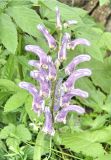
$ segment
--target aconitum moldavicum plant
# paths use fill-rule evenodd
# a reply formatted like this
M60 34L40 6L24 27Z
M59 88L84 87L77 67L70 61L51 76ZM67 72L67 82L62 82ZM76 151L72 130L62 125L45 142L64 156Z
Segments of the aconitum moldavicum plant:
M83 114L85 113L85 109L78 105L71 104L71 98L75 96L79 96L83 98L87 98L88 97L88 93L80 89L76 88L75 87L75 82L80 78L86 76L90 76L91 74L91 70L86 68L84 69L76 69L76 66L82 62L87 61L88 61L92 58L89 55L83 54L76 57L65 67L65 74L69 77L65 80L64 80L57 75L60 71L60 67L67 58L67 50L69 49L73 49L78 45L82 44L83 45L89 46L90 45L89 41L83 38L79 38L77 39L71 40L71 37L69 33L64 33L63 35L63 31L64 27L71 27L69 26L75 24L78 22L74 20L70 20L62 24L60 14L60 12L58 8L56 8L56 26L57 30L60 34L59 40L58 44L57 42L53 36L52 36L44 25L40 24L37 27L39 31L43 34L48 43L49 47L53 50L58 53L57 57L54 61L49 55L45 53L43 49L38 46L34 45L27 45L25 48L26 51L32 52L38 56L40 60L30 60L28 64L36 68L34 70L30 72L30 76L39 82L40 86L39 87L39 91L33 84L26 82L20 82L19 85L22 88L27 90L33 97L32 107L35 113L36 112L39 116L43 113L45 117L45 120L43 128L43 132L52 136L55 134L54 125L54 123L61 122L65 124L66 122L66 118L69 112L76 112L79 114Z

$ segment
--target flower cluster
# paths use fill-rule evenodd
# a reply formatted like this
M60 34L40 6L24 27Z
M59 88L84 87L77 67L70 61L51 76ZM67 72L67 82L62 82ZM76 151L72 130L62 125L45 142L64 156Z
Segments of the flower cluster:
M58 59L54 60L48 55L39 46L31 45L27 45L24 50L31 52L35 54L39 57L39 60L30 60L28 64L36 68L34 70L30 72L30 76L39 82L40 86L39 90L33 84L26 82L20 82L19 85L22 88L27 90L33 97L32 107L34 111L35 112L40 116L43 112L45 116L45 120L44 125L42 130L47 134L49 134L53 136L55 132L54 127L54 123L61 122L65 124L67 115L70 112L76 112L79 114L84 114L85 112L84 108L81 108L83 107L77 105L71 104L71 101L72 97L77 96L84 98L88 98L88 93L80 89L76 88L75 87L75 82L80 78L86 76L90 76L91 74L91 70L86 68L82 69L76 69L77 65L83 62L88 61L92 58L89 55L85 54L80 55L76 57L66 66L65 70L65 74L66 74L68 78L64 81L62 78L58 78L58 73L60 64L64 62L63 61L67 59L67 50L72 49L73 49L78 45L82 44L83 45L89 46L90 44L88 40L81 38L76 39L72 41L69 33L64 33L64 34L61 40L60 44L62 45L58 46L56 41L53 36L52 36L44 25L40 24L37 27L38 29L43 35L47 41L50 48L53 49L58 49L57 54L58 52L57 58ZM62 25L60 14L60 12L58 8L56 8L56 24L57 30L61 31L63 27L69 27L69 26L77 23L77 21L71 20L68 21L63 24ZM46 104L46 99L50 98L50 104L48 107Z

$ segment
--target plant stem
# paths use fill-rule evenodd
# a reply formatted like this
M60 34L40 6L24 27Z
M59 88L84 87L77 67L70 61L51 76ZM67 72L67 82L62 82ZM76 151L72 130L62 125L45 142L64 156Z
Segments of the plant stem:
M54 123L54 118L53 111L55 98L55 93L57 81L58 79L57 78L57 74L56 76L56 80L52 81L52 94L51 92L52 102L51 106L50 110L51 108L52 118L52 119ZM61 45L62 33L62 31L58 31L59 39L58 48L57 49L59 50ZM56 71L58 75L58 71L59 67L56 67Z
M21 52L22 44L22 36L19 32L18 41L18 48L17 53L19 56L22 55L22 50ZM23 73L22 66L18 61L18 67L20 78L21 81L23 78Z

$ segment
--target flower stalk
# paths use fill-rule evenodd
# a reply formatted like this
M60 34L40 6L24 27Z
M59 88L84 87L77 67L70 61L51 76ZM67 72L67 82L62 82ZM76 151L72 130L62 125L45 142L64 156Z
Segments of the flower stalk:
M39 89L35 89L37 87L27 82L20 82L19 85L22 88L27 90L33 97L32 107L35 113L36 112L39 116L43 113L45 118L44 125L42 131L46 134L48 134L52 136L54 136L55 132L54 125L56 123L62 123L66 124L69 111L70 112L75 112L81 115L85 113L85 109L83 107L73 104L72 105L71 99L76 96L83 97L81 98L86 98L90 95L87 92L75 87L75 84L78 79L87 76L91 76L91 70L87 68L81 69L76 69L76 68L79 64L90 60L91 58L89 55L83 54L76 57L65 67L66 80L63 80L63 77L60 78L57 73L60 72L60 65L67 59L68 51L69 49L73 49L78 45L82 45L89 46L90 42L87 40L83 38L79 38L71 41L71 37L69 33L64 33L63 30L64 25L62 23L62 19L60 15L60 12L58 8L56 8L56 25L58 36L59 41L57 45L55 38L50 34L48 30L45 26L41 24L37 26L38 30L42 33L51 49L54 50L56 49L57 53L56 59L53 59L45 53L43 49L38 46L32 45L27 45L24 50L31 52L35 54L39 57L39 60L31 60L27 63L35 68L34 70L30 72L30 76L39 82ZM65 23L69 26L66 27L70 27L70 25L74 25L78 22L74 20L70 20ZM48 100L50 97L50 105L49 103L47 107L46 101L48 97Z

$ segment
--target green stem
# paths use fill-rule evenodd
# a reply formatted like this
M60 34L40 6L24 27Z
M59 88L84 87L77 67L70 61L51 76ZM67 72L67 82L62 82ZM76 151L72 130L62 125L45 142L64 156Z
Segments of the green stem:
M22 55L22 49L21 51L22 45L22 36L19 32L18 41L18 46L17 55L20 55L18 56ZM22 66L18 61L18 67L20 78L20 80L23 80L23 71Z
M52 94L51 92L52 102L50 110L51 108L52 117L53 122L54 120L53 110L54 106L55 98L55 93L57 81L58 80L57 77L58 79L58 74L56 77L56 80L52 81ZM62 31L58 31L59 38L58 49L59 50L61 45L62 33ZM58 72L59 67L56 67L57 71L55 72L59 73Z

